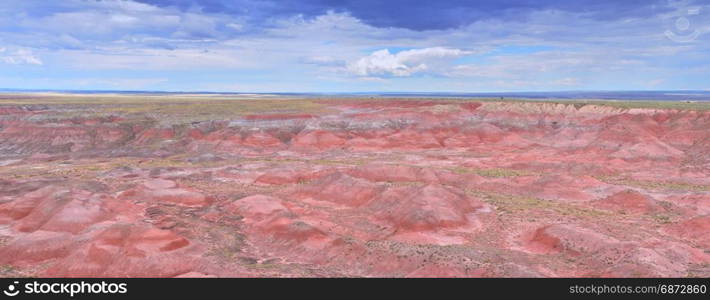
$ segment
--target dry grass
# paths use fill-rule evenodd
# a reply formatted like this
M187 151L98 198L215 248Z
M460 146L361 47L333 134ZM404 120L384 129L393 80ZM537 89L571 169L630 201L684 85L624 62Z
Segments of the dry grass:
M675 101L632 101L610 100L581 100L577 101L567 100L559 103L579 105L582 104L587 105L592 104L590 105L608 106L625 109L639 108L648 109L665 109L688 110L710 110L710 102L704 101L697 102Z
M622 109L662 109L685 110L692 110L705 111L710 110L710 101L694 101L690 102L684 101L666 101L644 100L610 100L588 99L523 99L507 98L503 99L497 98L474 98L472 99L466 99L463 101L473 101L491 103L499 102L502 103L526 103L557 104L572 105L578 109L587 105L604 106Z
M687 110L698 110L703 111L710 110L710 101L674 101L652 100L639 100L585 99L537 99L515 98L499 98L494 97L488 98L456 98L434 97L383 97L373 98L347 98L344 101L422 101L441 101L445 103L475 102L494 103L526 103L557 104L572 105L578 109L587 105L605 106L623 109L664 109Z
M710 186L693 184L681 182L665 181L655 181L639 180L615 176L595 176L595 178L609 184L627 186L635 187L652 190L672 190L698 192L706 192L710 191Z
M453 109L445 104L465 102L538 103L548 103L572 105L578 108L588 105L606 106L624 109L638 108L657 109L710 110L710 101L670 101L628 100L572 99L543 99L497 98L456 98L434 97L379 97L375 98L363 97L291 97L285 96L251 95L193 94L166 95L126 94L70 94L48 93L16 94L0 94L0 105L50 105L71 106L75 105L106 106L118 106L108 111L143 113L147 112L180 113L212 114L219 115L227 113L238 114L259 113L269 111L317 111L329 102L390 101L442 101L441 107L435 105L435 109Z
M504 213L519 214L527 214L534 210L539 210L553 212L557 215L579 217L589 217L596 218L613 215L609 212L571 204L531 197L515 195L468 190L467 193L482 199L486 202L496 207L497 210Z
M536 173L524 170L519 170L504 168L477 169L460 167L450 168L450 170L458 174L469 174L473 173L484 177L491 178L504 178L524 176L533 176L537 175Z
M336 166L356 166L363 165L369 162L370 160L363 158L334 159L320 159L316 158L312 159L306 158L286 158L274 157L270 158L258 157L254 157L252 158L243 158L242 161L256 162L260 162L280 164L305 163L311 165Z
M321 113L327 111L326 106L317 102L316 99L300 99L281 97L277 99L268 98L262 99L254 99L232 96L211 96L207 95L191 96L178 95L158 96L134 95L51 95L43 94L41 95L24 95L0 97L0 105L40 105L49 106L56 111L51 116L55 118L92 117L101 117L114 115L129 116L152 117L164 125L171 125L212 120L226 120L250 114L277 113Z

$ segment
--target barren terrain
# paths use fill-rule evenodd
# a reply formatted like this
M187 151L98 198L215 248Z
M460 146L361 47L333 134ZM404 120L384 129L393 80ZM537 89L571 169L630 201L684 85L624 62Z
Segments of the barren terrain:
M264 98L252 99L221 96L71 95L0 94L0 276L233 277L420 277L425 276L504 277L710 277L710 103L568 101L542 102L446 99Z

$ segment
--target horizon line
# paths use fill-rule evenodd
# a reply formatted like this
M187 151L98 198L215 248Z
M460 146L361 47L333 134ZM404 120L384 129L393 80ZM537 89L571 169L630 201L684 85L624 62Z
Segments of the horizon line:
M214 91L204 90L196 91L160 90L138 89L134 90L128 89L34 89L12 88L0 88L0 93L7 92L32 93L43 92L68 93L163 93L186 94L252 94L267 95L271 94L278 95L330 95L334 94L351 95L364 95L409 94L433 95L442 94L462 95L469 94L540 94L563 93L659 93L682 92L689 92L705 94L710 94L710 89L705 90L701 89L670 89L648 90L558 90L522 91L416 91L367 91L357 92L353 91L331 92L276 92L278 91L264 92L234 91Z

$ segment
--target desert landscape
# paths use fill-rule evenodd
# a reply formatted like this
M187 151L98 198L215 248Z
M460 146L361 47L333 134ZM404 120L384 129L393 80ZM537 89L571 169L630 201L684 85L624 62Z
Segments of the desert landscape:
M3 94L0 98L0 274L4 277L626 277L710 277L710 103L618 101L542 101L487 99L245 96L205 95L80 95L46 94Z

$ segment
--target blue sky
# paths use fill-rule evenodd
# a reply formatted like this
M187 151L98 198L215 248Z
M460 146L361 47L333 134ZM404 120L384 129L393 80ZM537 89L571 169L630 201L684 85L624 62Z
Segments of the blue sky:
M405 1L345 0L341 1L209 0L2 0L0 4L0 88L80 90L145 90L257 92L361 92L365 91L466 92L570 90L670 90L679 89L710 90L710 1L602 0L561 0Z

